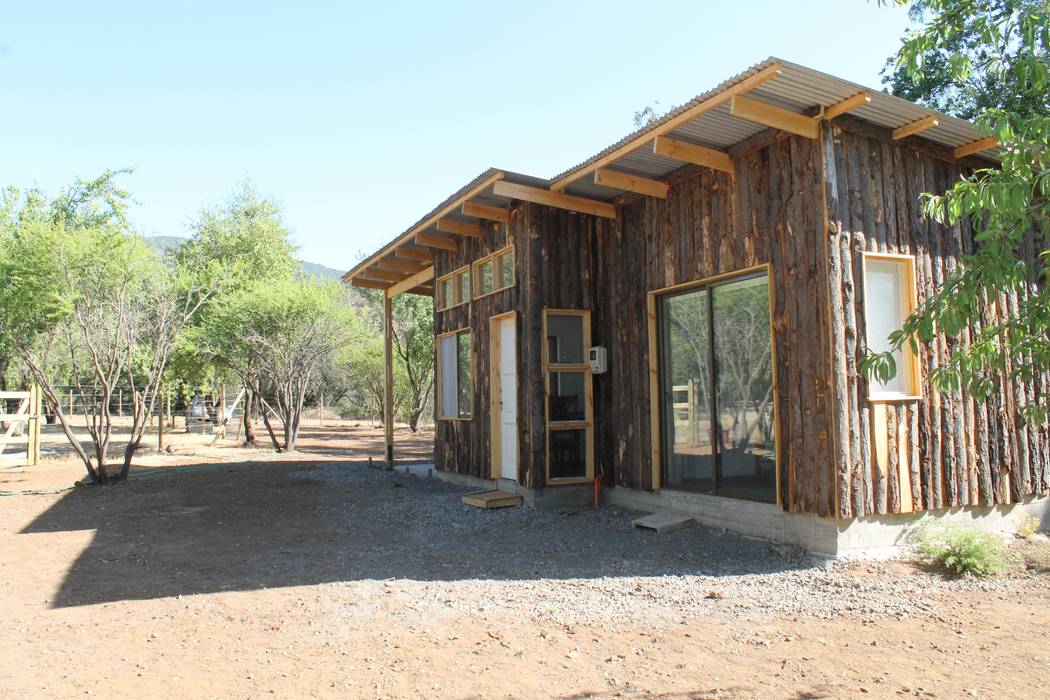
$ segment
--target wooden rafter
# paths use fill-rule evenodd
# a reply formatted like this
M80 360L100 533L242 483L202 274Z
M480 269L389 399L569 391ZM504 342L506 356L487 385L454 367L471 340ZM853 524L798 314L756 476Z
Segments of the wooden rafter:
M361 272L360 276L376 281L394 282L398 282L406 277L405 273L386 271L373 266Z
M351 285L357 287L373 289L386 289L390 287L392 283L377 281L361 277L354 277L349 280Z
M669 187L667 183L622 172L606 169L597 169L594 174L594 182L599 185L662 199L666 199Z
M739 95L732 97L730 112L732 116L813 139L819 138L819 123L816 119L769 104Z
M498 222L500 223L509 224L510 220L510 212L506 209L500 207L481 204L474 202L465 202L461 210L464 215Z
M537 188L512 183L505 181L500 181L494 184L494 191L496 195L578 212L606 218L616 218L616 211L615 206L609 203Z
M820 116L823 120L829 120L848 112L870 104L872 99L870 93L865 91L857 94L833 104L825 108Z
M936 116L931 115L902 126L893 130L892 137L895 141L914 135L938 126L939 122Z
M586 167L566 175L552 184L550 190L558 192L564 190L571 182L584 178L595 170L607 166L625 155L643 146L655 137L672 131L684 124L720 106L738 94L745 93L780 75L781 71L780 64L775 62L766 67L730 86L718 93L647 131L623 145L609 152Z
M729 155L725 152L661 136L654 140L653 150L654 154L730 173L734 172L735 168Z
M953 150L953 154L955 158L962 158L997 146L998 142L995 136L989 136L958 147Z
M414 274L387 288L386 294L388 298L392 298L398 295L412 290L433 280L434 276L434 267L430 266Z
M483 229L476 223L453 219L442 218L437 221L436 227L438 231L451 234L456 235L474 238L481 238L483 235Z
M415 273L427 266L427 263L420 261L405 260L401 259L388 257L377 261L376 268L397 272Z
M454 251L458 250L458 246L455 240L439 237L424 231L415 234L415 244L431 248L448 251Z
M411 248L404 246L398 246L395 251L395 255L401 258L405 258L415 260L422 262L433 262L434 258L434 254L430 251L416 248Z
M389 254L392 250L405 244L413 242L418 234L424 232L433 227L437 220L446 216L460 208L463 202L473 198L486 191L495 182L505 177L504 171L495 171L441 209L398 237L395 241L383 247L380 251L365 259L345 275L343 279L349 279L355 277L379 258ZM407 255L402 257L411 257Z

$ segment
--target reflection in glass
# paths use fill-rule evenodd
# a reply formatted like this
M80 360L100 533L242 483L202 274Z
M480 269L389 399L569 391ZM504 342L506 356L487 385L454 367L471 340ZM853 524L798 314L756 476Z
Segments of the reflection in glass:
M472 402L473 398L472 379L471 338L470 332L464 332L456 336L458 341L457 351L458 407L459 417L467 417L472 415Z
M579 364L584 362L584 338L583 317L578 315L569 315L549 313L547 317L548 364Z
M586 420L586 373L577 371L575 372L549 372L549 421L554 422L582 421Z
M714 490L714 452L710 405L710 349L708 292L703 289L661 299L664 335L662 363L665 401L664 412L664 453L666 457L666 478L668 485L677 485L709 492Z
M775 421L773 395L772 343L767 275L760 275L664 297L660 301L661 355L661 383L663 402L663 450L667 485L755 500L776 502Z
M469 300L471 297L470 275L469 270L465 270L458 275L459 283L459 301L462 302Z
M493 263L489 258L478 265L479 277L478 284L479 288L478 293L483 295L492 292L494 288L493 271Z
M753 500L775 501L776 472L774 430L772 350L767 276L760 276L716 286L713 292L715 359L717 370L717 398L719 433L719 492Z
M586 466L586 429L549 430L549 473L551 479L585 478L587 473Z
M498 285L500 287L510 286L514 281L514 252L512 250L500 255L498 259L499 278Z

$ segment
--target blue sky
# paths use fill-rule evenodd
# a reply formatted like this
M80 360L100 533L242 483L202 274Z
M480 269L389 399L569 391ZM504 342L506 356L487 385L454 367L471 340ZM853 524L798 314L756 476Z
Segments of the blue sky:
M876 88L885 58L894 53L908 21L902 10L879 8L873 0L693 2L461 2L457 3L59 2L6 3L0 17L0 185L41 186L52 193L79 176L90 177L109 167L135 167L125 182L138 202L132 213L137 227L146 235L186 235L186 224L202 206L219 201L245 176L281 203L304 259L344 269L404 229L489 165L547 177L567 168L631 131L633 112L658 99L663 112L772 54Z

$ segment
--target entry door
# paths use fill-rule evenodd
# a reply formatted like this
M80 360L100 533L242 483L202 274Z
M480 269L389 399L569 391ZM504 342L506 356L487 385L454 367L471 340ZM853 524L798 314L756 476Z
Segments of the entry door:
M500 447L499 460L501 478L517 480L518 472L518 438L517 405L516 321L514 314L499 320L499 369L500 391L499 420Z

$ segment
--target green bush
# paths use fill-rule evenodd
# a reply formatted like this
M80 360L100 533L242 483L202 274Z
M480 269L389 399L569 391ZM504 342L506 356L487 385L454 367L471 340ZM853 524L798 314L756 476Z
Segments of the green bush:
M1000 573L1006 564L1007 552L1006 545L1000 538L972 527L946 526L922 526L913 533L912 539L921 555L935 561L947 571L956 574L968 573L982 577Z

